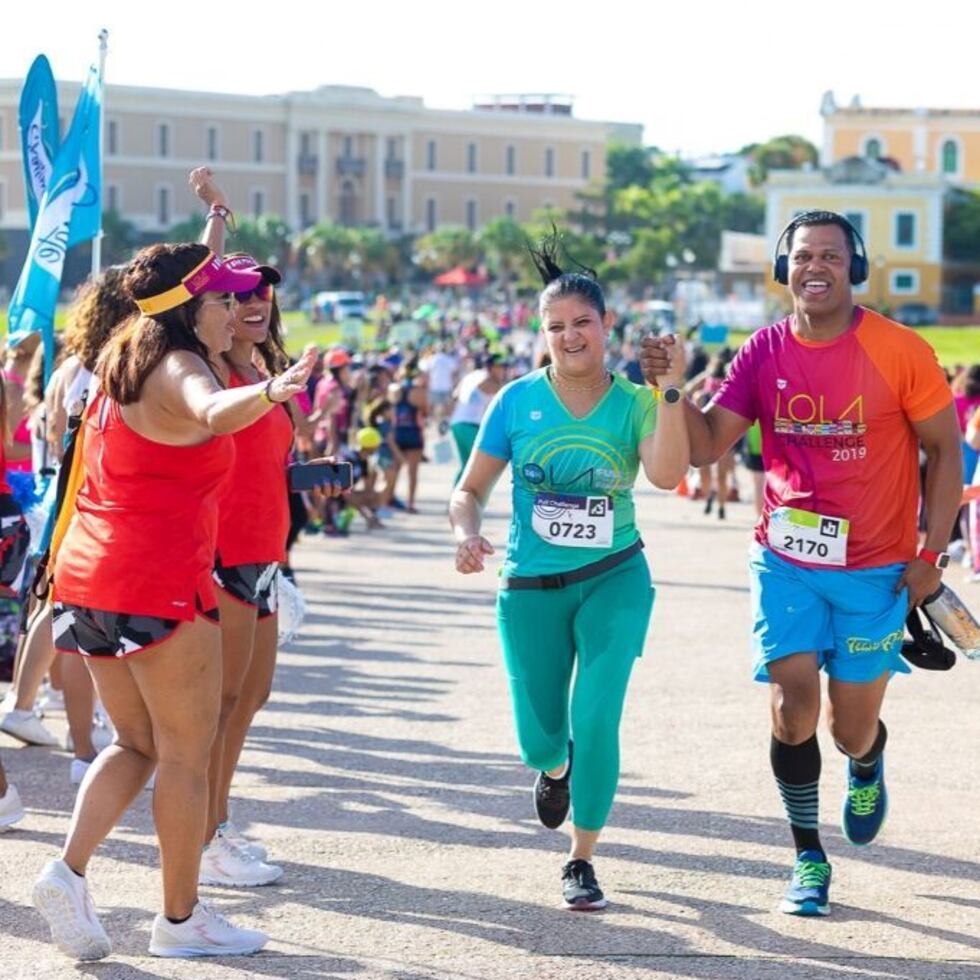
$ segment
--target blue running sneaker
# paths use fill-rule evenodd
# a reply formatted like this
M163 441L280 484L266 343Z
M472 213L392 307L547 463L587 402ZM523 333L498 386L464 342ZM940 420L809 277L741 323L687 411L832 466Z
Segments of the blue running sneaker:
M887 812L888 797L885 784L883 758L878 759L874 776L869 779L861 779L853 774L848 763L848 787L844 800L842 812L842 830L848 841L855 845L867 845L873 841L883 825Z
M829 897L829 889L831 877L831 867L822 851L808 850L800 853L795 864L792 878L780 905L780 911L787 914L811 917L816 916L826 916L830 914Z

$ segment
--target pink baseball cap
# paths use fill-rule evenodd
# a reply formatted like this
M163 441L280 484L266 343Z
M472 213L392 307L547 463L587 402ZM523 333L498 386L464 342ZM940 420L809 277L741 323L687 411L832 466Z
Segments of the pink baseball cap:
M256 272L260 273L264 281L273 285L278 285L282 279L281 273L274 267L264 264L260 264L250 255L243 253L235 253L225 256L224 261L227 266L235 271ZM242 289L228 291L245 291Z

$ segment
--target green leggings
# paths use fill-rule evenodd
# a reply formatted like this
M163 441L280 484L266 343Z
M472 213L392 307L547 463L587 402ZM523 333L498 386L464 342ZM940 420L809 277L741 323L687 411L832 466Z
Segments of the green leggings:
M533 769L544 771L559 767L567 758L570 733L575 745L571 782L572 816L576 828L596 832L604 826L612 805L619 776L619 725L632 665L642 651L655 597L646 560L640 552L626 562L594 578L555 590L500 590L497 604L498 628L510 684L518 740L523 761Z
M460 462L454 480L454 486L459 482L474 447L479 430L479 426L472 423L456 423L451 426L451 433L455 442Z

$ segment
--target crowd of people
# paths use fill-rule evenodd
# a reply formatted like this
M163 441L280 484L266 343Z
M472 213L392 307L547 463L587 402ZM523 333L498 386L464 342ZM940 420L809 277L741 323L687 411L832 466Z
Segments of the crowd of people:
M643 651L655 598L631 493L639 474L662 490L684 492L720 520L749 484L759 520L750 560L757 678L772 690L771 764L797 854L781 909L800 916L829 913L830 864L818 833L820 671L827 673L833 739L848 761L842 826L853 844L873 841L887 810L881 709L890 675L908 669L899 654L906 614L937 590L950 551L980 570L976 500L959 520L962 483L980 482L980 366L946 376L918 336L853 303L851 288L862 280L860 237L839 214L807 212L786 228L774 271L793 299L794 315L758 332L739 350L707 355L692 336L623 337L593 272L571 263L556 234L529 251L544 284L534 315L540 324L536 351L508 344L509 327L531 318L528 309L490 336L474 321L439 320L414 343L308 349L289 359L276 295L281 273L245 254L223 254L231 206L208 169L198 168L190 181L208 211L202 242L150 246L90 284L73 309L47 385L36 337L9 348L3 374L6 482L0 484L0 587L27 598L13 683L0 709L0 730L33 745L57 744L35 707L66 710L77 799L62 854L41 869L32 894L57 946L78 960L99 959L112 950L84 877L90 858L140 792L150 786L161 857L163 908L154 921L149 952L174 957L254 953L268 937L229 922L199 898L199 885L265 886L284 874L260 843L246 838L231 820L230 791L249 728L273 688L281 597L293 586L289 552L300 536L346 537L359 517L371 534L418 512L419 468L432 458L459 461L446 489L459 573L481 573L495 547L482 532L483 507L503 471L512 471L512 526L497 599L498 629L522 760L535 772L534 812L549 829L572 817L570 850L560 878L565 907L591 911L607 904L593 865L599 838L614 802L619 772L619 725L633 665ZM349 465L352 482L294 491L289 474L319 461ZM24 804L0 767L0 829L21 819Z

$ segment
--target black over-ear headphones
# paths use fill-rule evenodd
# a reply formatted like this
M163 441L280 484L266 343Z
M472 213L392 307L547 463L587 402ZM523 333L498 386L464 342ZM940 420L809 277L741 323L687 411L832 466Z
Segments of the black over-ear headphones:
M806 211L794 217L784 229L777 240L774 257L773 277L776 282L787 286L789 279L789 255L780 251L788 235L805 224L835 224L848 234L852 251L849 272L849 280L852 285L858 285L868 280L869 264L865 243L861 235L851 222L844 216L835 212L825 211Z

